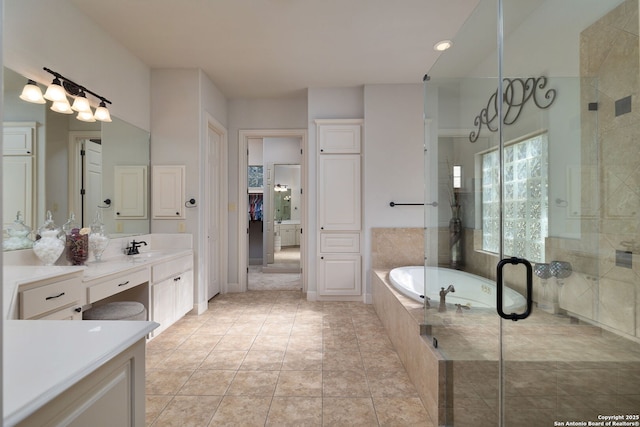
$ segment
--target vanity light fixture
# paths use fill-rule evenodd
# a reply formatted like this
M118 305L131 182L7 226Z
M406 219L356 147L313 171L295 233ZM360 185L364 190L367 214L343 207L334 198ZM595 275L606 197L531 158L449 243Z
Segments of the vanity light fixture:
M81 112L91 112L91 110L89 102L83 90L81 88L73 103L71 107L74 111Z
M71 114L76 110L78 113L77 118L82 121L89 122L99 121L106 122L112 122L107 106L112 102L81 85L48 68L44 67L43 69L54 76L53 81L48 87L41 102L23 98L22 94L20 98L32 102L45 103L44 98L53 102L51 109L53 111L66 114ZM91 94L100 101L95 113L93 113L87 94ZM33 86L39 90L39 88L34 81L29 80L28 86ZM68 95L74 98L73 105L69 105Z
M99 121L106 122L112 122L109 111L106 107L105 101L101 101L99 106L97 107L95 111L94 118Z
M34 80L29 79L27 83L24 87L20 96L19 97L23 100L31 103L42 104L46 102L43 96L42 92L40 88Z
M443 52L449 49L453 46L453 42L450 40L443 40L438 42L433 46L434 50L438 51L439 52Z
M60 113L67 114L71 114L74 112L71 108L71 106L66 98L63 100L57 101L53 102L53 103L50 109L53 111Z
M66 100L66 93L59 78L55 77L52 83L48 86L46 92L45 90L44 98L49 100L53 102L59 101Z

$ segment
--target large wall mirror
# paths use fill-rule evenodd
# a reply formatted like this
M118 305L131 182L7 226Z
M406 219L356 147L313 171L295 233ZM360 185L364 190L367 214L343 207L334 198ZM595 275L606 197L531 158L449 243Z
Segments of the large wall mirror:
M90 226L99 210L108 235L112 237L150 233L150 224L148 210L149 203L148 180L150 137L148 132L115 117L108 123L98 122L88 123L77 120L75 116L57 113L50 110L50 104L33 104L20 100L19 95L28 79L5 67L4 72L4 134L18 128L33 127L33 149L28 151L8 153L6 147L3 153L3 182L3 230L13 223L19 210L26 225L34 229L42 225L47 211L51 211L57 225L61 226L72 212L83 226ZM130 194L131 181L118 175L124 170L138 179L134 184L140 187Z

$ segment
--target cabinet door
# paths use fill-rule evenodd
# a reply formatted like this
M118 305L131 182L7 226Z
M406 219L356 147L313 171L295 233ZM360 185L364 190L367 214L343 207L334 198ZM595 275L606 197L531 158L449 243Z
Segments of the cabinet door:
M193 274L193 270L190 270L185 272L173 280L174 280L176 288L176 320L177 320L193 309L194 303Z
M333 153L337 154L360 153L360 145L361 137L360 132L361 126L358 124L323 124L318 126L318 139L320 152L328 154Z
M33 155L35 126L35 123L23 126L13 126L6 122L3 128L3 155Z
M127 218L145 219L147 216L147 184L147 170L146 166L116 166L114 172L115 179L114 198L116 219Z
M360 168L360 155L321 155L319 162L319 188L318 195L319 223L321 230L333 230L356 231L361 229L361 200L360 187L361 183Z
M181 219L185 217L185 208L184 204L185 196L185 166L154 166L152 174L152 214L154 219Z
M154 330L153 335L157 335L168 327L174 322L175 314L176 286L173 279L166 279L164 281L154 284L152 288L152 310L153 316L152 320L160 324L160 326Z
M3 206L4 230L15 221L17 211L22 213L24 223L34 229L33 218L34 181L33 178L33 156L3 156Z
M318 272L318 291L320 296L358 296L361 292L361 259L360 255L337 254L325 254L320 257Z

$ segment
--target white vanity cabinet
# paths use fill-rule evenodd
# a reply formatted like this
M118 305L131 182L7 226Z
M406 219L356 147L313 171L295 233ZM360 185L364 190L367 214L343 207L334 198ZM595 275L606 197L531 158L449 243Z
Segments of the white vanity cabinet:
M299 239L296 234L296 230L299 234L299 227L295 224L276 224L275 228L276 234L280 236L281 240L281 247L292 246L299 245Z
M194 296L193 281L193 255L186 255L163 263L157 264L152 266L152 319L161 325L153 332L155 337L193 309L193 300Z
M362 283L361 238L362 234L361 181L361 128L364 120L358 119L323 120L316 120L318 145L319 149L317 174L318 186L318 249L317 286L319 298L333 299L354 300L361 295Z
M82 306L86 303L81 272L77 272L28 283L21 286L19 292L19 319L77 320L82 320Z

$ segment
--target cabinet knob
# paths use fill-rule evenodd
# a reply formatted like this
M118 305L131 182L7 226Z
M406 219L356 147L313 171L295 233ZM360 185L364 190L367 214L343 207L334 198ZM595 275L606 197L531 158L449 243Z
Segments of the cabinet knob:
M120 212L116 212L116 215L120 215Z
M179 217L180 213L181 212L176 212L176 216L177 214Z
M321 230L324 230L324 227L321 227Z
M176 282L181 280L181 279L180 275L179 277L177 277L173 279L175 283Z
M325 259L323 258L325 257L321 256L321 260Z
M320 152L324 152L324 150L322 149L320 149Z
M75 312L80 313L82 311L82 307L78 307L74 309Z

